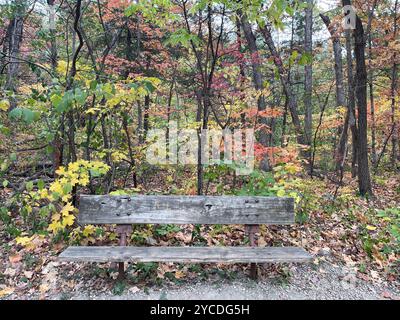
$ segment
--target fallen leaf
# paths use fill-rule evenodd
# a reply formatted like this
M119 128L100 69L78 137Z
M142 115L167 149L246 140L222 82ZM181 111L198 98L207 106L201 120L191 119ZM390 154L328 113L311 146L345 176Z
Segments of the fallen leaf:
M8 276L12 277L16 274L16 270L12 268L7 268L4 272L3 274Z
M136 286L134 286L128 289L130 290L127 290L131 293L135 293L141 290Z
M15 255L10 255L9 258L9 260L12 264L20 262L22 260L22 256L19 254L13 254Z
M41 284L39 288L39 290L42 294L48 291L49 290L49 286L48 285L44 283L45 284Z
M185 273L179 270L180 271L176 271L175 274L175 278L177 279L181 279L185 277L186 275Z
M387 292L389 291L385 291L383 292L382 292L381 296L386 299L392 299L392 297L391 293Z
M25 271L24 274L27 279L31 279L33 275L33 272L31 271Z
M1 290L0 291L0 298L4 297L5 296L9 295L13 293L15 289L10 287L7 287Z

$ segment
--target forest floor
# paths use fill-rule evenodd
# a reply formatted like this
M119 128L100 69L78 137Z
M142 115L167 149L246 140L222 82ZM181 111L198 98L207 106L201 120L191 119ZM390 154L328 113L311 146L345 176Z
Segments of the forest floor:
M377 217L377 210L400 207L400 175L388 175L375 182L374 190L377 197L369 201L354 195L356 181L346 177L346 185L339 189L337 199L333 204L331 196L335 186L328 181L304 179L304 197L311 195L306 205L308 212L306 221L292 226L271 226L262 228L257 240L260 246L301 246L314 256L313 262L307 265L289 264L259 265L259 282L248 280L248 264L178 264L166 263L128 264L126 281L118 282L116 268L110 264L60 263L56 257L70 244L44 235L34 234L31 241L23 246L6 232L7 225L0 221L0 299L201 299L247 299L400 299L400 270L398 244L390 233L393 221ZM147 226L138 227L129 245L138 245L138 236L142 239L139 245L226 245L230 246L247 245L243 226L227 226L221 227L201 226L198 231L193 225L184 225L177 229L165 230ZM100 237L89 243L107 245L116 244L116 240ZM13 223L22 229L23 223L17 216L13 216Z

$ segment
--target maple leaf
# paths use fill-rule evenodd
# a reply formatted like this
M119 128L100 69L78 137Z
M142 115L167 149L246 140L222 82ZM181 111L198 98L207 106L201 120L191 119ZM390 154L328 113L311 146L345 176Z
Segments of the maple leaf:
M70 203L68 203L62 208L61 213L63 217L64 215L64 217L69 215L69 213L74 211L75 210L74 206Z
M70 214L71 215L67 215L63 217L62 225L65 226L72 226L74 222L75 218L75 216Z
M95 227L92 225L89 225L85 226L85 227L82 233L83 235L83 236L87 237L93 234L95 230Z

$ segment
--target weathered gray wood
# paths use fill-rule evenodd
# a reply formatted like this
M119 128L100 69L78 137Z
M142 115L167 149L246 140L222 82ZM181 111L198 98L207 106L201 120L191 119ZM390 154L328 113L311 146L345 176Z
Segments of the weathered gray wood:
M303 262L311 261L312 256L303 249L295 247L190 247L116 247L96 246L92 247L78 246L73 246L66 249L58 258L62 261L76 261L81 262L85 261L92 262L120 262L124 261L131 262L171 262L186 263L191 262L196 263L246 263L250 262L257 263Z
M78 218L79 223L84 224L131 224L135 223L154 224L290 224L294 223L294 203L293 198L245 196L165 196L161 195L153 196L95 196L81 195L80 200L80 212Z

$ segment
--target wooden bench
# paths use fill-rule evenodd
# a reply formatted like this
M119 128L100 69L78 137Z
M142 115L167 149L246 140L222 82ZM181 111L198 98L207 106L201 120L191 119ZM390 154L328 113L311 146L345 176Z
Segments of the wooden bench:
M78 221L81 225L88 224L98 225L111 224L117 225L117 232L120 236L119 246L70 246L58 257L62 261L119 262L120 278L124 275L124 262L166 262L189 263L251 263L250 275L254 280L257 276L257 263L306 262L311 260L311 255L301 248L295 247L258 247L255 235L259 230L259 224L278 225L294 224L294 203L292 198L244 196L129 196L104 196L82 195L80 201ZM240 224L245 225L251 247L202 247L198 246L176 247L138 247L126 246L126 240L131 231L132 224L204 224L208 225L223 224Z

